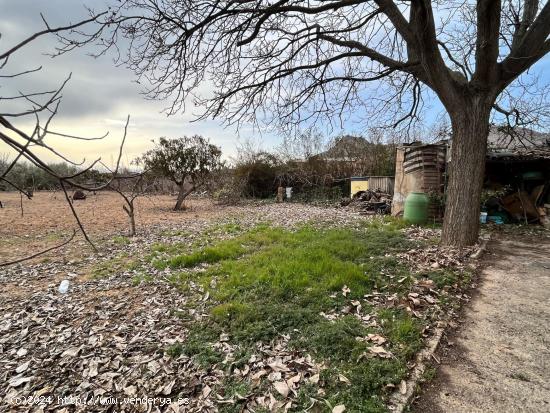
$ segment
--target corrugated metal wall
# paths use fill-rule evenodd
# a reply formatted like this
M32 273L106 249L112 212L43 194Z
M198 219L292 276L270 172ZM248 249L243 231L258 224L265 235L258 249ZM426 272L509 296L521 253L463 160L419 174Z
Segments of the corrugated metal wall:
M369 184L369 189L374 191L379 190L386 193L393 195L394 191L394 185L395 181L394 177L382 176L368 176Z

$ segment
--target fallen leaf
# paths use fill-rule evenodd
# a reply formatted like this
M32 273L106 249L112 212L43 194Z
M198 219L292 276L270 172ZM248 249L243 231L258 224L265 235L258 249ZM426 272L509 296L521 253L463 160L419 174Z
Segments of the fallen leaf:
M15 371L17 374L25 372L28 368L30 363L30 361L28 361L18 366Z
M133 396L137 394L137 387L133 385L126 387L123 390L125 394L129 396Z
M206 385L205 385L202 390L202 397L204 398L208 398L212 390L210 386Z
M400 383L399 388L400 393L404 395L407 391L407 385L405 381L403 379Z
M339 374L338 377L340 382L343 382L349 385L351 384L350 380L348 378L341 374Z
M286 380L287 383L290 388L293 388L295 384L300 382L301 378L301 374L299 372L298 374Z
M262 369L252 375L251 378L253 380L257 380L264 376L268 374L266 370Z
M273 383L274 388L276 389L279 394L286 398L288 395L290 390L288 384L284 381L281 381Z
M368 334L367 337L368 340L377 344L377 345L381 345L385 343L387 340L383 336L376 334Z
M28 350L24 348L20 348L17 352L18 353L16 353L18 357L22 357L26 355L28 352Z
M12 387L17 387L32 380L33 377L27 377L15 376L17 377L13 377L9 382L8 385Z
M369 348L369 350L370 352L380 357L384 358L388 358L392 357L392 353L380 346L373 346Z
M161 392L164 395L170 395L172 391L172 389L175 383L175 380L172 380L164 386Z
M332 409L332 413L342 413L346 410L345 405L341 404L336 406Z
M287 372L291 370L279 359L278 359L274 361L276 362L270 363L268 365L273 371L278 372Z
M308 378L308 382L313 384L317 384L318 383L320 378L319 374L316 374Z
M61 357L73 357L77 356L81 349L80 347L71 347L64 351L61 355Z
M89 365L88 376L90 378L96 377L98 374L98 362L94 360L92 360Z

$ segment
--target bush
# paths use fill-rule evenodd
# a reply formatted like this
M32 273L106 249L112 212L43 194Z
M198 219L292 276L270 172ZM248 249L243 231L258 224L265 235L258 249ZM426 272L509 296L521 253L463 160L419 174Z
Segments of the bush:
M209 191L212 195L213 199L219 204L224 205L236 205L242 200L245 192L246 182L244 179L235 176L234 172L228 169L225 169L212 176L208 184Z
M249 197L266 198L274 196L279 185L278 180L281 169L281 164L278 158L274 155L264 152L260 152L238 161L234 171L234 175L237 180L244 182L243 196Z

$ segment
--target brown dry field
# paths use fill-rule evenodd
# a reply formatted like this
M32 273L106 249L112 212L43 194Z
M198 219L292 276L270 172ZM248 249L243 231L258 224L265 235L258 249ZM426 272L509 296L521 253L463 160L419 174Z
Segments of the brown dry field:
M0 262L34 252L58 244L72 233L72 229L77 229L77 225L62 192L42 192L36 192L31 200L23 198L23 214L21 214L20 197L17 192L0 192L0 200L4 207L0 209ZM176 198L168 195L155 195L139 198L136 202L137 207L136 218L138 232L152 225L184 225L186 221L201 219L208 220L234 212L236 208L216 205L209 199L190 199L186 201L187 210L176 212L172 210ZM122 208L123 200L118 194L111 192L99 192L95 195L90 194L86 200L74 202L74 206L86 230L94 240L102 240L118 235L125 235L128 230L128 219Z

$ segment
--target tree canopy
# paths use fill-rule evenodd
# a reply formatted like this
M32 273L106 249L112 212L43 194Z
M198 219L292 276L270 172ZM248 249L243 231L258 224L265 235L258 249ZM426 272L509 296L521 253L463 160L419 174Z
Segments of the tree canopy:
M172 180L180 189L175 209L180 209L185 197L204 184L212 172L222 166L220 148L212 144L204 137L197 135L189 137L185 136L177 139L171 139L161 138L155 148L148 151L137 160L149 171Z

